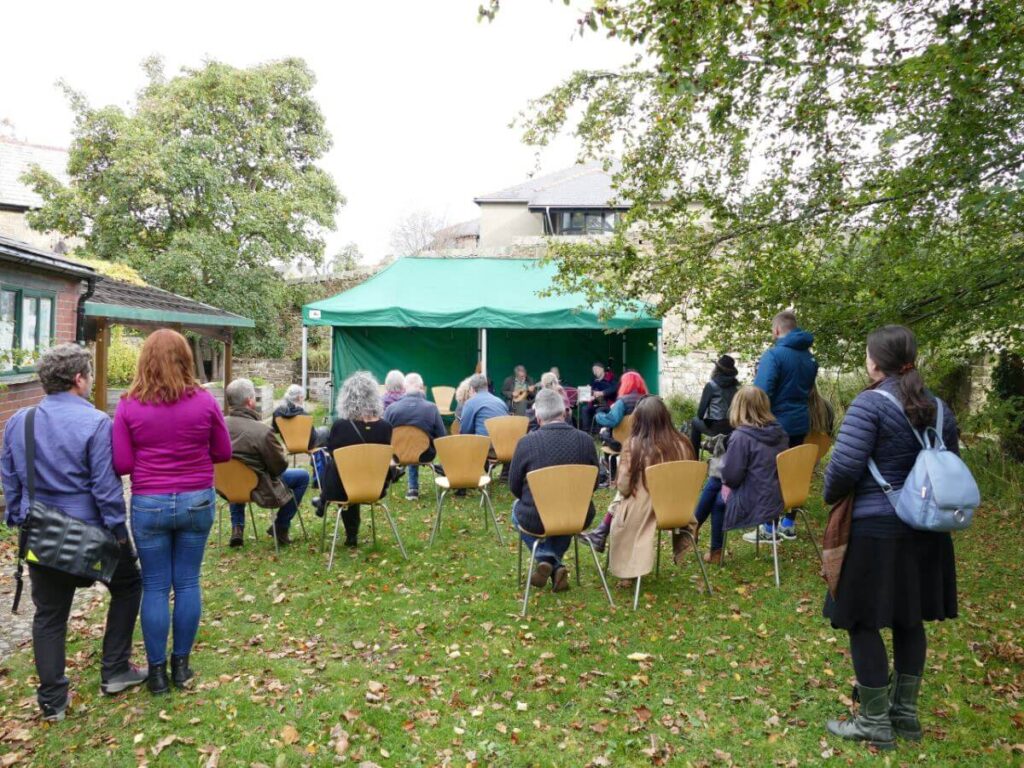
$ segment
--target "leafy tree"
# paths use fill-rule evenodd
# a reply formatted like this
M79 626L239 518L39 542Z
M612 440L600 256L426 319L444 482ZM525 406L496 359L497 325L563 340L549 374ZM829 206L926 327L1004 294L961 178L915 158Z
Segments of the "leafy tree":
M330 260L330 270L329 274L337 274L357 268L363 258L363 254L355 242L350 242L341 248Z
M43 208L29 215L32 226L83 238L82 256L128 263L154 285L255 319L255 333L239 333L238 348L245 354L279 355L283 349L286 292L280 273L296 260L321 261L324 245L321 232L333 226L337 207L344 202L329 175L315 165L332 144L321 111L310 94L315 78L304 62L294 58L240 70L215 61L166 79L158 59L143 63L149 78L130 113L113 106L94 108L78 93L65 86L76 120L69 160L69 187L35 166L25 179L45 200Z
M900 322L913 326L927 348L1021 348L1024 333L1019 309L1024 280L1022 177L1024 154L1024 11L1010 0L781 0L725 2L718 0L593 0L578 22L581 35L600 30L636 49L636 59L617 71L578 71L532 104L522 118L525 141L541 146L563 131L576 135L583 155L613 160L619 195L633 205L611 244L554 245L552 253L559 261L559 285L615 304L654 296L657 311L691 307L719 345L752 351L763 343L767 318L780 309L795 305L805 326L818 333L817 354L832 364L859 359L866 331L883 323ZM493 19L500 2L490 0L480 16Z

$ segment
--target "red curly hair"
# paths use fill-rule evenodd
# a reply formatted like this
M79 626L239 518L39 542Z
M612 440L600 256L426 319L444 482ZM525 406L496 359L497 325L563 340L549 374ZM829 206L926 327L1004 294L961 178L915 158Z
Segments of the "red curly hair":
M147 338L142 348L136 373L131 385L123 397L131 397L142 403L172 403L192 394L200 388L194 374L194 360L190 346L184 336L170 329L158 329Z
M645 381L639 373L631 371L624 373L621 377L618 392L618 397L630 394L636 394L644 396L649 394Z

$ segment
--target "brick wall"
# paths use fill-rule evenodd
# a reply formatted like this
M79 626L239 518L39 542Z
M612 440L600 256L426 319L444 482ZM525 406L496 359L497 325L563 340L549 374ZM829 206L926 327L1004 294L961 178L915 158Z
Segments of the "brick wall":
M71 342L76 340L78 302L82 289L82 283L77 279L66 279L53 274L15 265L4 264L0 271L0 285L38 290L52 291L56 293L55 322L55 338L58 343ZM0 391L0 430L6 422L7 418L21 408L36 404L44 395L37 380L25 382L22 375L10 380L19 382L6 384L6 388ZM0 376L0 385L5 383Z

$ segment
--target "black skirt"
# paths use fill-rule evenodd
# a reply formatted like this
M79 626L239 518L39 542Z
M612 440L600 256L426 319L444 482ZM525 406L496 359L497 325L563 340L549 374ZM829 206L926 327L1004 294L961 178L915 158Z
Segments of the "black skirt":
M913 530L893 518L900 530L890 532L859 526L855 519L843 565L835 601L827 593L823 613L837 629L913 627L923 622L957 618L956 570L951 534Z

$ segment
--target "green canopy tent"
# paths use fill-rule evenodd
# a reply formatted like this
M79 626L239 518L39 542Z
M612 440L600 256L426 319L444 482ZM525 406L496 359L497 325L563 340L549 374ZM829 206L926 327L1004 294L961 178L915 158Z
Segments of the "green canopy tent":
M342 380L356 370L368 370L382 382L387 370L418 371L429 386L455 385L474 371L478 361L498 387L516 364L523 363L534 378L556 365L568 387L589 383L592 362L610 360L618 373L627 367L641 372L653 393L658 391L660 321L638 308L606 319L579 294L539 295L551 287L556 265L532 259L406 257L398 260L363 283L337 295L303 306L303 387L306 383L305 352L308 326L332 326L332 379L336 392Z

